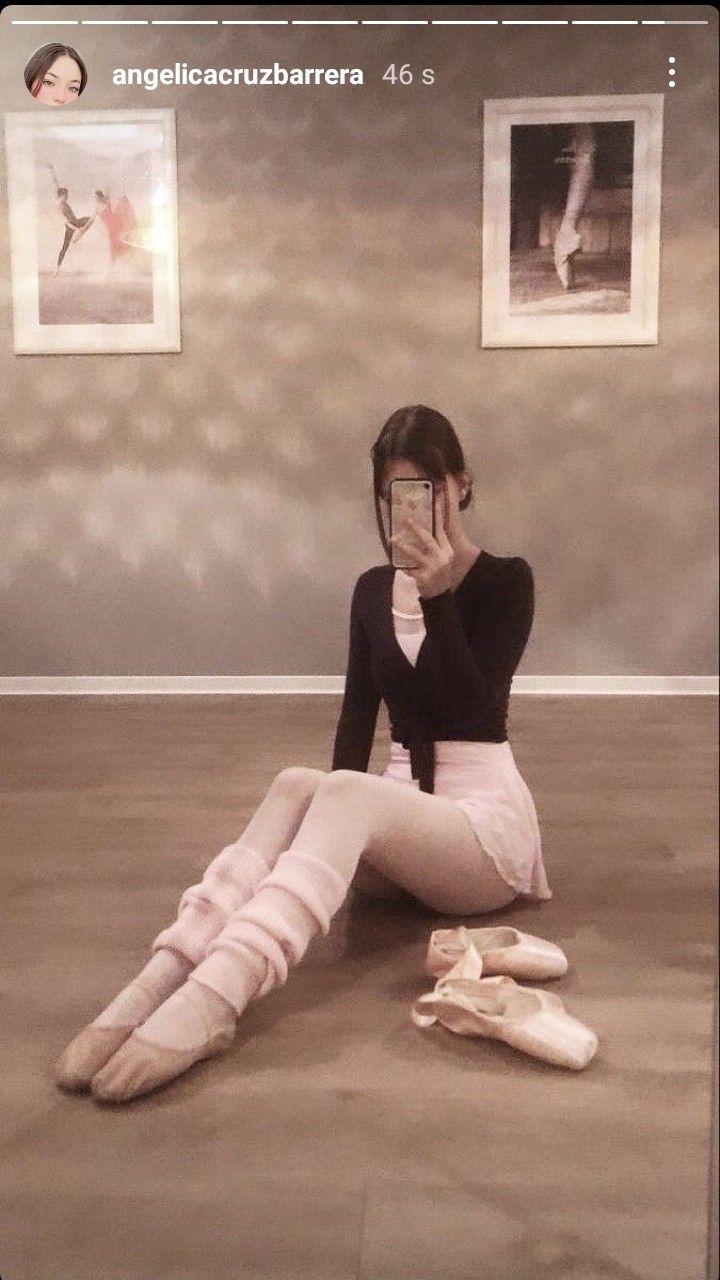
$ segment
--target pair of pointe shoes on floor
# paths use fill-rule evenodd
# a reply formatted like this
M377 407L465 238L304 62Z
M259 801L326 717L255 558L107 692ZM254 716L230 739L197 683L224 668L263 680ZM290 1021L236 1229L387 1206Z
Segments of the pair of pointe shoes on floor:
M426 973L439 978L433 991L417 998L411 1016L416 1026L427 1027L437 1022L457 1034L498 1039L525 1053L557 1066L581 1070L587 1066L598 1048L598 1038L591 1029L567 1013L559 996L544 990L520 985L514 979L545 980L562 976L569 970L566 956L556 944L509 927L469 929L463 927L432 932L426 959Z

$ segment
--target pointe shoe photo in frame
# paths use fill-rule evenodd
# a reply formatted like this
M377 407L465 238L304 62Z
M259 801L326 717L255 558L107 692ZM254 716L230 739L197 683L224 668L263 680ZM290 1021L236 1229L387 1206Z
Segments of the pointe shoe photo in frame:
M568 291L573 289L575 284L575 258L582 248L582 240L576 229L560 226L553 248L553 256L557 275L564 290Z

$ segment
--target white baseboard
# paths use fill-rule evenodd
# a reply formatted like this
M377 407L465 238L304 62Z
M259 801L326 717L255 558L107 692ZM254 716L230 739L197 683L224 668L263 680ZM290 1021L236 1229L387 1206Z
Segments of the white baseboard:
M144 676L0 677L0 695L75 695L155 695L342 694L344 685L343 676ZM512 694L588 696L691 695L718 696L719 689L718 676L518 676L513 683Z
M511 689L514 694L567 695L581 696L594 695L616 696L621 695L706 695L717 696L719 691L719 676L518 676Z

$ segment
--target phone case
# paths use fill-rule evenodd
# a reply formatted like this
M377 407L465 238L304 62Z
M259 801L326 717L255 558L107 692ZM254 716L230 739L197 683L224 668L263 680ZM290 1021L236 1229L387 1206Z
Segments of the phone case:
M434 489L431 481L417 478L397 478L390 483L390 536L401 529L405 516L410 514L416 522L434 536L435 530ZM394 568L411 568L415 566L403 558L403 553L394 546L391 549L391 562Z

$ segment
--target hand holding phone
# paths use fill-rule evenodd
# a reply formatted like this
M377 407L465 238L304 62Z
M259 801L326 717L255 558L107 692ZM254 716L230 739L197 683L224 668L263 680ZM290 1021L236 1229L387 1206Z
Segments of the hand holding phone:
M447 518L447 488L441 484L436 491L430 481L414 480L413 485L422 485L422 490L416 490L414 503L406 508L400 501L401 489L391 505L391 544L391 562L394 567L406 570L414 578L420 597L427 598L452 590L454 581L455 551L445 529ZM408 481L399 480L390 483L407 485ZM406 557L412 557L412 562L406 562ZM407 532L403 538L403 525Z
M397 478L390 483L390 537L402 535L403 529L407 527L408 518L412 519L434 537L435 533L435 515L434 486L430 480L418 478ZM412 568L417 567L407 559L407 553L395 544L391 546L391 562L394 568Z

